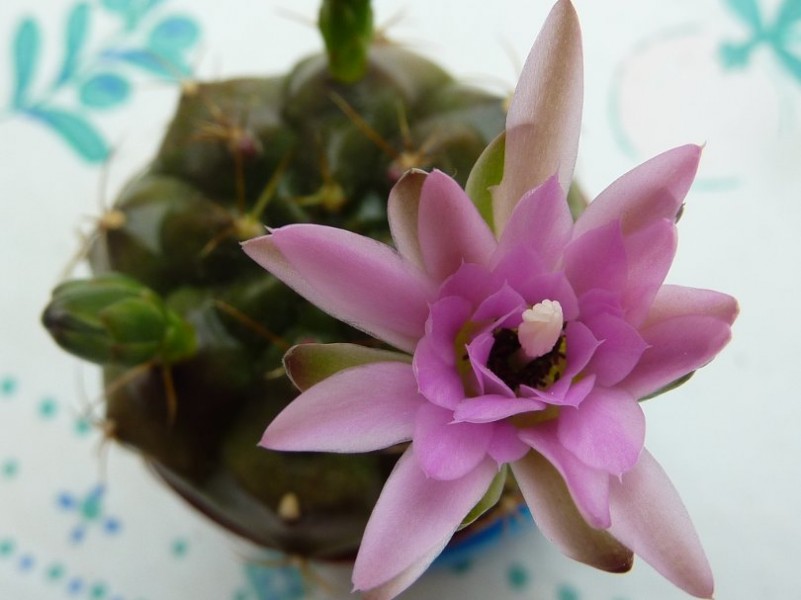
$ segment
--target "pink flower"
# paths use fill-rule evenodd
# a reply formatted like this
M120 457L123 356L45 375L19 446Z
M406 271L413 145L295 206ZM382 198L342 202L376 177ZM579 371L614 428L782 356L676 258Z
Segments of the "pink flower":
M710 568L688 515L664 471L644 448L645 420L638 401L709 362L727 342L738 307L731 297L711 291L662 284L676 251L676 218L696 171L701 149L688 145L661 154L613 182L574 223L565 196L575 160L581 109L581 46L577 18L570 2L562 0L554 8L530 55L508 114L503 181L492 191L490 226L465 192L447 174L410 172L394 186L388 208L395 249L347 231L307 224L284 227L244 244L245 251L256 261L322 309L401 350L397 353L339 344L298 346L286 356L287 369L303 393L269 425L261 444L276 450L367 452L411 441L385 486L367 526L354 569L354 586L373 599L392 599L425 571L499 476L501 466L509 465L540 529L568 556L608 571L628 571L634 551L674 583L695 596L711 597L713 584Z

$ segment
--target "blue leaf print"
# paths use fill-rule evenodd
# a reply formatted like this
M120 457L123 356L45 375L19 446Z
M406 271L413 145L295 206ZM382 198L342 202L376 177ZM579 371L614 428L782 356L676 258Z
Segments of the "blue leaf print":
M167 18L157 25L151 32L149 36L148 44L150 48L159 53L163 52L170 54L180 51L192 46L196 41L199 35L199 28L193 20L187 17L179 16L172 16Z
M122 50L110 50L103 53L103 58L113 60L120 60L150 73L155 74L166 79L172 79L179 75L186 75L188 73L184 65L172 62L169 57L162 56L151 51L135 49L124 49Z
M152 9L164 0L102 0L102 4L108 11L116 13L123 21L126 30L131 31L135 29L143 17Z
M788 29L795 24L801 19L801 0L785 0L779 9L776 19L777 27L783 31Z
M777 57L784 66L797 80L801 81L801 59L797 58L781 47L777 47L775 50Z
M92 108L109 108L117 105L125 101L129 96L131 87L129 82L122 76L112 73L100 73L85 81L81 86L79 90L79 99L84 106Z
M75 72L78 65L79 56L87 37L89 21L90 8L87 3L81 2L74 6L69 15L66 27L65 52L61 70L53 86L55 88L59 87L69 80Z
M13 95L13 106L19 108L25 106L28 90L36 68L40 50L40 34L38 25L33 19L27 18L20 25L17 31L13 46L15 66L15 85Z
M726 0L726 2L735 13L748 25L754 30L760 30L762 27L762 21L757 0Z
M107 143L88 121L75 114L53 108L33 107L26 110L26 114L48 125L55 131L68 143L86 160L90 162L101 162L108 156L109 150Z

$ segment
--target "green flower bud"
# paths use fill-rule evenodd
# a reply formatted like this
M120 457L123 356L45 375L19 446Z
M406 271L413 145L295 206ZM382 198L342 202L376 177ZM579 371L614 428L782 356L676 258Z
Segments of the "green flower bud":
M88 280L76 280L63 283L54 289L51 301L43 313L42 322L57 343L71 353L95 363L133 366L151 361L167 364L172 364L190 356L196 351L197 344L193 328L174 312L168 309L160 296L135 280L118 274L108 274Z
M369 0L324 0L319 15L319 27L325 42L331 74L341 82L352 83L363 77L367 69L367 59L368 51L373 40L373 15Z

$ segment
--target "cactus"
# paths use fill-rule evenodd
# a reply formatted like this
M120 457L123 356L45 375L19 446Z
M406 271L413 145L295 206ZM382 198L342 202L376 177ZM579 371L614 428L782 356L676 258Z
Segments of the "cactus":
M264 232L262 224L278 226L293 222L316 222L342 227L387 241L386 199L391 185L407 168L438 168L464 181L479 153L504 127L503 99L462 85L433 63L372 33L370 12L347 15L341 10L370 11L368 2L324 2L320 21L329 52L304 59L285 76L184 85L177 111L150 166L126 185L114 204L115 219L95 235L87 253L94 279L59 285L42 320L56 340L69 351L103 366L106 385L105 417L113 438L143 455L159 476L193 505L224 526L264 546L307 557L332 558L353 555L377 496L399 453L392 450L356 456L273 452L256 447L264 427L297 393L282 371L282 355L292 345L310 340L373 343L367 336L323 315L244 256L238 242Z

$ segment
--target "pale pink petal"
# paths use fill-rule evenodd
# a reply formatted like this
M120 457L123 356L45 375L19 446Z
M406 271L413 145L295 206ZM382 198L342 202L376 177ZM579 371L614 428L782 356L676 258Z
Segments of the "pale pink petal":
M427 477L418 464L414 444L401 457L386 483L368 522L354 566L353 581L357 590L369 590L389 582L408 570L418 571L422 562L431 557L433 552L443 546L443 540L448 541L467 514L481 499L488 489L498 470L494 461L488 458L463 477L452 481L440 481Z
M677 232L674 222L666 219L661 219L625 237L625 243L628 266L628 282L621 302L626 311L626 319L633 324L640 324L645 317L655 296L662 284L671 266L677 247Z
M622 293L628 280L628 265L623 236L618 222L613 222L589 231L566 246L564 259L565 273L578 297L587 291L599 289Z
M403 571L385 583L369 590L362 591L360 595L361 600L392 600L398 595L408 588L412 584L422 575L447 546L450 541L451 534L442 539L439 545L435 546L422 555L413 563Z
M490 424L478 424L463 422L453 422L453 412L431 404L422 404L417 412L413 437L417 461L427 476L437 480L454 480L465 476L484 460L490 442L493 436L494 425Z
M417 384L410 365L400 362L370 363L344 370L311 387L292 402L270 423L260 443L264 447L275 450L299 451L366 452L387 447L411 439L417 412L426 401L417 393Z
M434 283L403 259L390 248L371 239L344 230L316 225L300 224L277 229L272 234L247 241L243 245L245 252L258 263L307 299L335 317L351 324L403 350L412 351L423 333L428 311L428 303L435 295Z
M714 291L674 285L663 285L658 291L643 326L645 326L677 316L693 314L714 317L731 325L739 312L737 301L729 295Z
M640 333L648 346L637 365L627 377L617 385L628 391L636 398L643 398L684 375L705 365L727 344L731 336L731 331L729 323L713 317L690 314L670 318L652 323L640 329Z
M556 177L552 176L539 186L525 194L518 203L499 240L498 253L504 254L521 245L529 247L539 254L548 268L553 268L562 255L565 246L571 238L573 221L565 198L565 194Z
M418 235L418 216L421 190L428 174L419 170L412 170L405 173L395 184L389 194L387 210L388 223L393 241L399 253L408 261L423 269L423 262Z
M419 208L419 243L426 271L436 280L442 281L458 270L462 263L486 264L497 246L493 233L472 202L456 181L439 171L434 171L426 179L422 187Z
M712 573L699 539L688 514L677 492L662 468L645 449L637 465L622 477L622 482L612 481L610 492L610 500L612 519L610 533L656 569L660 573L680 588L693 595L702 598L712 598L714 585Z
M529 452L526 456L511 465L514 476L538 527L546 537L570 558L603 570L613 572L625 572L630 570L633 563L633 553L605 531L590 527L580 514L560 474L543 456L536 452Z
M701 148L694 145L686 145L665 152L647 161L620 177L592 201L575 224L574 239L591 230L614 221L621 220L624 233L628 234L661 219L675 220L695 176L700 158Z
M453 412L453 419L457 422L482 423L491 423L517 414L540 411L547 408L547 404L540 400L532 398L511 398L500 395L484 395L464 400Z
M609 503L608 497L610 475L606 472L586 465L562 445L558 437L557 424L553 420L535 427L520 430L520 438L550 461L562 476L580 513L590 526L599 529L604 529L610 526Z
M584 400L578 408L566 407L561 411L558 421L558 437L560 442L581 461L586 465L618 476L632 468L638 459L643 447L645 434L645 417L639 403L623 390L596 388Z
M584 368L584 372L595 374L599 385L609 387L619 382L630 373L640 360L648 346L638 331L624 319L610 314L602 313L583 319L583 323L592 331L592 335L600 342Z
M583 93L583 74L581 34L577 16L571 2L560 0L551 11L529 54L510 105L507 117L504 173L502 181L493 192L493 219L496 233L503 231L517 203L526 192L534 188L556 173L562 189L567 190L571 184L577 151L581 120Z

